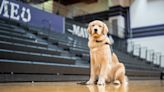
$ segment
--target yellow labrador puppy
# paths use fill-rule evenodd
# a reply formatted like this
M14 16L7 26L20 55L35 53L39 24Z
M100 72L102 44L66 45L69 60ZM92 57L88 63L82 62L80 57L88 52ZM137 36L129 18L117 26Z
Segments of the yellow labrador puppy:
M108 37L107 38L108 29L106 25L102 22L98 20L96 20L89 23L87 31L88 31L89 35L89 40L88 45L90 49L90 77L89 81L86 82L86 84L94 84L98 76L98 80L97 84L102 85L103 85L107 82L112 82L116 84L121 84L125 82L125 68L123 64L119 62L117 57L115 53L112 53L110 47L111 43Z

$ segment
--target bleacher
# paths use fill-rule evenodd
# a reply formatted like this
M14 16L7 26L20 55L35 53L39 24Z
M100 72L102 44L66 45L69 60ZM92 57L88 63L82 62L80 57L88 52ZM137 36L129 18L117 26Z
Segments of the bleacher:
M54 32L40 28L31 27L31 26L26 27L26 28L20 25L15 25L5 21L0 20L0 82L13 82L18 81L16 82L29 81L76 81L87 80L89 77L89 49L87 46L87 39L82 38L74 36L68 36L67 34L63 34ZM139 59L119 50L115 47L114 50L118 56L121 62L125 64L128 77L131 79L160 79L161 70L160 68L148 63L144 60Z

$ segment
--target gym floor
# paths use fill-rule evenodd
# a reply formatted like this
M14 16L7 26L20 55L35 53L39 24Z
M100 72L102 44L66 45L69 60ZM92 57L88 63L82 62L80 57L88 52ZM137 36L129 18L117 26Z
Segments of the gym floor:
M134 81L129 81L129 82L128 86L122 85L124 86L115 86L111 84L108 84L104 86L96 85L84 85L76 84L79 82L36 82L32 83L28 82L22 83L0 83L0 92L163 92L164 90L164 81L156 80L138 80Z

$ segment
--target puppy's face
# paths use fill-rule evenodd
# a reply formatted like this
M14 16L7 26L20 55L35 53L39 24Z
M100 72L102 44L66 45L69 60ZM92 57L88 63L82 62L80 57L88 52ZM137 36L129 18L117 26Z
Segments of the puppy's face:
M108 31L108 29L106 25L106 24L101 21L97 20L90 22L88 26L88 29L87 30L91 37L92 36L94 37L97 38L103 35L107 35Z

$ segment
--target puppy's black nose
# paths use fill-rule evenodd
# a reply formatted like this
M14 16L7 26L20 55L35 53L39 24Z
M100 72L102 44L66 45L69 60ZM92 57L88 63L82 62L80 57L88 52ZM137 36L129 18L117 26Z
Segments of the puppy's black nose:
M94 29L94 31L96 34L98 30L96 29Z

